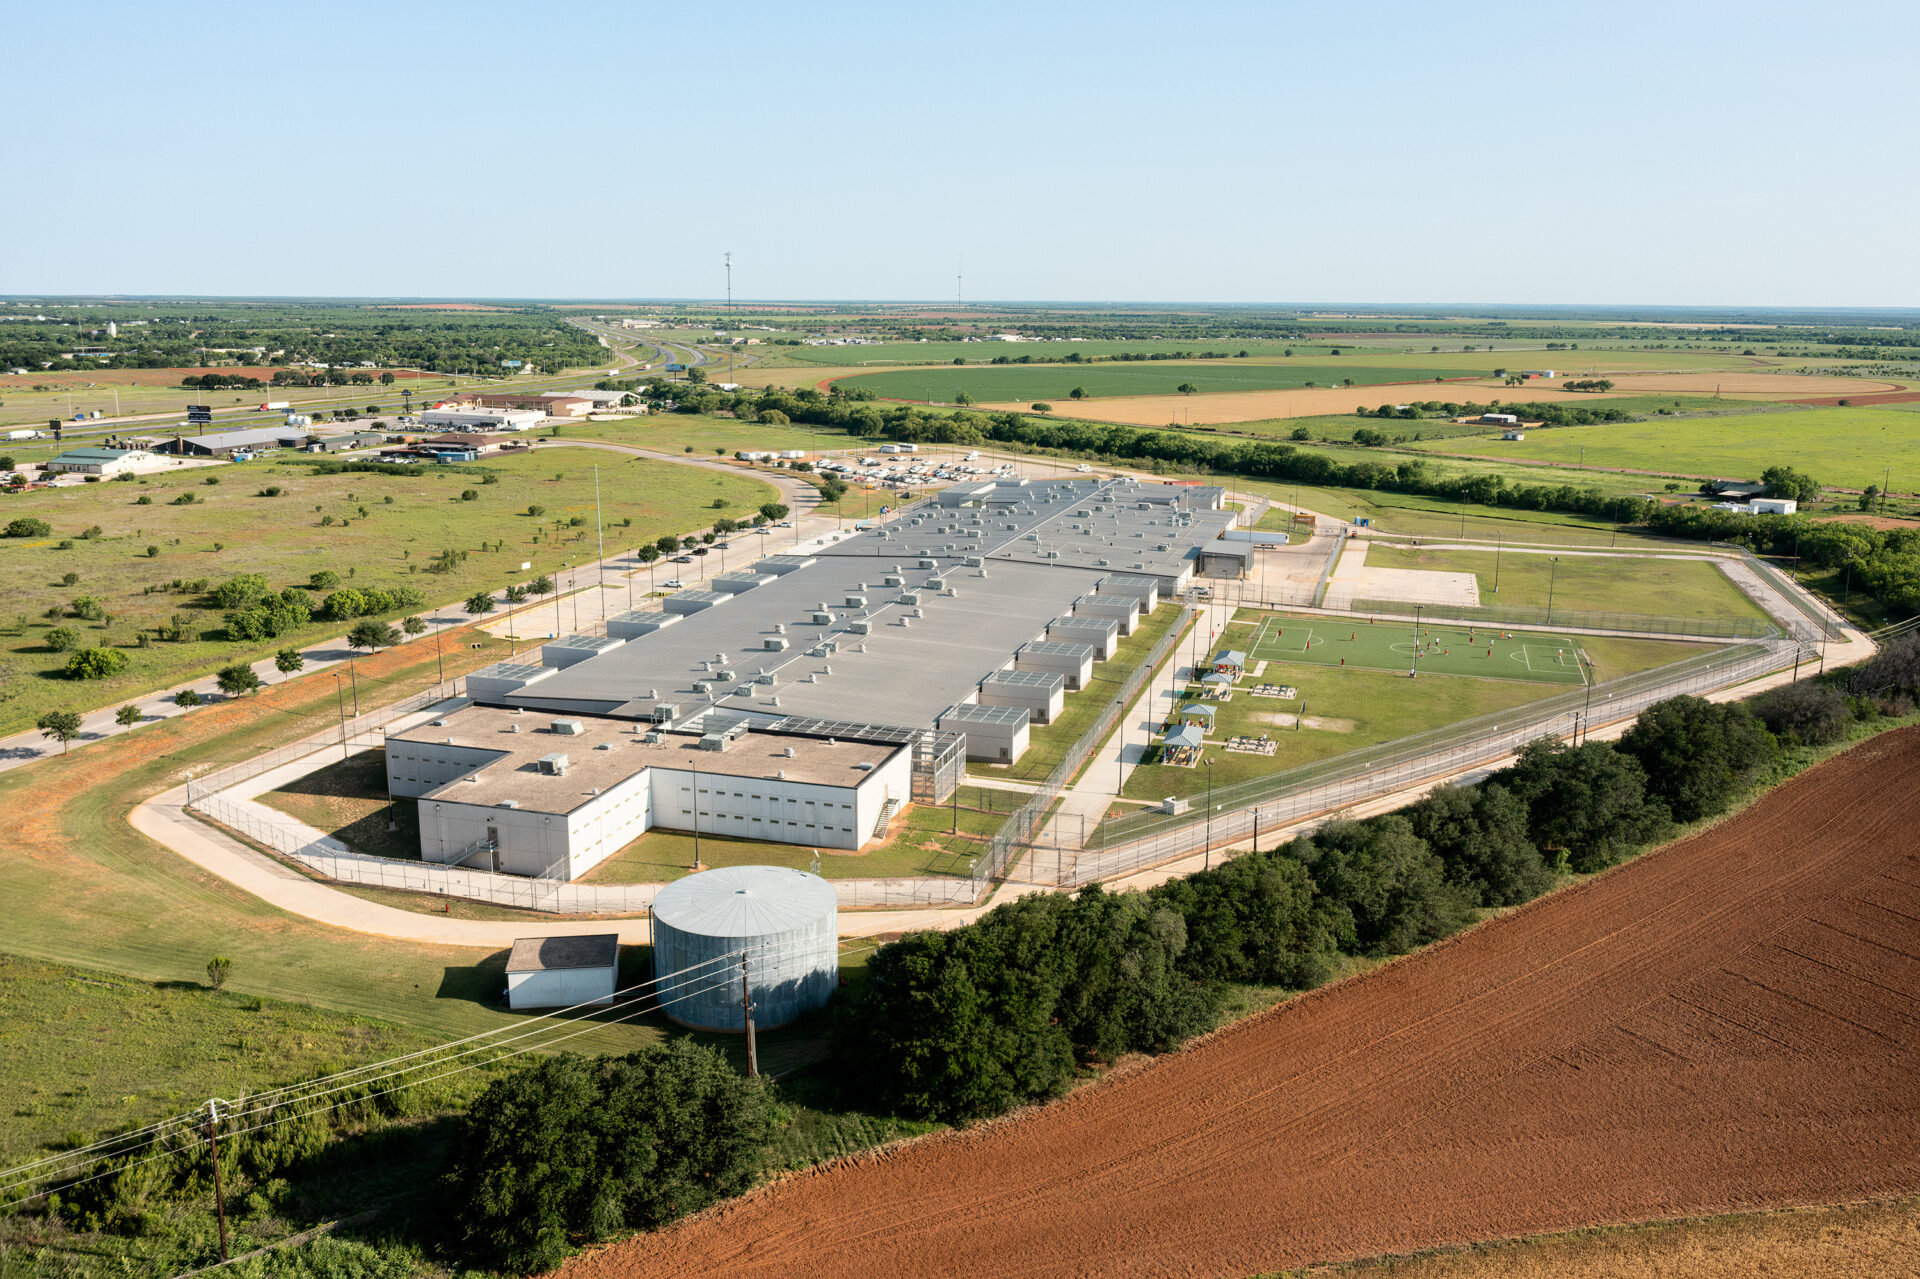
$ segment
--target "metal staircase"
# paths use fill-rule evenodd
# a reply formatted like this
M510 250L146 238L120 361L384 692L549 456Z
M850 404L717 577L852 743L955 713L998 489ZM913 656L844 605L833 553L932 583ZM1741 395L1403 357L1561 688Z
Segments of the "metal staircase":
M880 811L872 834L875 839L883 839L892 818L901 805L901 801L898 797L889 796L885 801Z

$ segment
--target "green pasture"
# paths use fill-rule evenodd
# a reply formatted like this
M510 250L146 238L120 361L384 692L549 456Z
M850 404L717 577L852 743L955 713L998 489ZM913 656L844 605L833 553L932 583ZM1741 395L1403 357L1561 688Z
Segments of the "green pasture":
M1766 614L1715 564L1701 559L1677 559L1652 556L1552 555L1527 551L1438 550L1373 543L1367 547L1368 567L1475 573L1483 605L1545 607L1550 599L1557 608L1590 613L1626 613L1665 617L1766 618Z
M1679 542L1578 515L1474 504L1375 490L1302 486L1232 477L1235 489L1256 491L1341 520L1369 519L1378 531L1411 537L1462 538L1494 543L1650 549L1680 547L1699 550L1698 542Z
M594 451L543 447L531 454L485 460L474 470L426 465L398 475L358 472L323 475L293 458L164 472L148 478L32 491L7 500L8 517L38 517L54 527L49 539L0 539L0 575L11 587L0 609L0 734L29 725L45 710L105 705L345 629L340 623L315 623L275 640L240 645L225 639L221 613L168 583L261 572L275 588L305 585L313 573L328 569L356 588L412 585L438 606L595 558L594 467L598 467L608 551L703 527L721 514L744 515L777 494L759 479ZM75 683L58 676L67 658L46 645L46 632L55 625L78 628L85 646L114 645L130 658L128 669L113 679ZM187 617L190 639L136 647L137 637L179 613ZM104 605L105 623L47 614L89 595ZM428 572L433 556L448 548L467 554L445 574Z
M1272 363L1232 360L1185 363L1171 362L1106 363L1090 365L954 366L865 374L838 383L870 389L883 398L953 402L963 392L979 402L1020 401L1064 401L1077 386L1093 398L1174 394L1181 384L1192 384L1202 392L1256 391L1339 385L1349 378L1358 385L1431 381L1436 377L1460 377L1491 372L1489 365L1473 370L1426 367L1386 367L1358 362Z
M722 455L730 457L736 450L761 451L804 449L811 455L861 446L863 442L838 429L809 427L801 424L761 425L731 419L689 414L666 413L637 416L621 420L562 425L560 438L604 441L675 454L711 457Z
M1826 483L1854 490L1880 484L1891 467L1890 487L1899 492L1920 489L1920 414L1869 408L1813 408L1800 410L1740 413L1714 417L1530 430L1525 440L1512 442L1485 441L1472 448L1461 441L1419 445L1449 452L1472 452L1505 459L1568 463L1583 460L1588 467L1614 467L1693 476L1754 479L1769 465L1789 465Z
M1431 622L1418 624L1360 617L1348 619L1271 614L1257 626L1246 650L1249 665L1263 661L1278 664L1308 663L1350 669L1394 672L1410 678L1447 675L1575 686L1588 682L1580 639L1567 635ZM1287 673L1270 665L1263 676L1243 681L1235 696L1250 696L1245 687L1262 682L1288 684Z

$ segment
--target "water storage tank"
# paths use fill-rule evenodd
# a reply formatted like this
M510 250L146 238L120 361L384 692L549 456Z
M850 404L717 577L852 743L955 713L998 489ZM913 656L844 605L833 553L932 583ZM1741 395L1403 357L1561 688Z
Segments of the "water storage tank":
M783 1026L826 1004L837 985L837 893L826 880L803 871L767 866L740 866L703 871L669 884L654 898L654 967L665 1014L692 1029L743 1032L741 952L745 952L756 1030Z

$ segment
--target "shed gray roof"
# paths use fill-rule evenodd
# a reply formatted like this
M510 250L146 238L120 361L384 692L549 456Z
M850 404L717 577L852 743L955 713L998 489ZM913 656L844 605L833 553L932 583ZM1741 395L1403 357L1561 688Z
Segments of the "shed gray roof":
M590 935L523 938L515 940L505 968L508 973L611 967L617 967L619 938L617 933Z
M656 895L652 907L654 920L678 931L710 937L753 939L815 926L823 918L837 915L837 892L827 880L800 870L748 864L700 872L670 883Z

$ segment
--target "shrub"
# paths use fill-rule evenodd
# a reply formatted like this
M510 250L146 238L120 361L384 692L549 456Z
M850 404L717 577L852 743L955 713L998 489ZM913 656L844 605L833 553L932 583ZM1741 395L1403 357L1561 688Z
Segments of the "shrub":
M1837 687L1819 681L1805 681L1770 690L1754 700L1752 709L1757 718L1782 742L1803 745L1818 745L1836 741L1845 735L1852 712L1845 694Z
M208 961L206 968L207 984L211 989L218 990L223 988L231 969L231 959L216 955Z
M143 494L136 497L135 504L144 506L153 504L153 499L151 495Z
M76 629L69 627L56 627L49 630L44 637L45 644L55 652L69 652L79 648L82 641L81 633Z
M493 1083L469 1108L450 1141L447 1175L456 1223L473 1258L485 1264L522 1273L555 1267L575 1240L598 1241L620 1231L658 1226L748 1188L761 1164L770 1135L770 1103L762 1083L740 1076L718 1052L683 1037L620 1057L591 1060L567 1053L534 1062Z
M22 517L11 520L5 527L5 536L12 538L46 537L52 533L52 528L46 521L35 518Z
M70 571L62 575L62 584L69 586L77 584L79 577L77 572Z
M330 591L336 589L340 584L342 580L337 572L330 570L320 570L311 574L309 580L309 589L316 591Z
M465 611L471 615L479 615L492 612L495 608L495 601L490 591L483 590L474 593L465 602Z
M542 517L546 513L546 509L543 505L537 504L532 504L527 509L527 515L536 518Z
M148 558L157 558L160 553L160 549L158 545L149 544L145 549L145 553Z
M125 653L117 649L106 647L97 647L72 653L65 669L66 676L71 679L91 680L108 678L123 672L130 663Z
M271 594L271 585L264 575L256 573L239 574L216 586L209 593L210 601L215 607L223 609L239 609L256 603Z
M1528 809L1503 785L1489 783L1479 786L1438 788L1406 811L1414 831L1442 861L1446 879L1466 891L1476 905L1488 907L1516 905L1530 900L1551 886L1553 876L1528 833Z
M477 500L479 495L476 489L463 489L460 495L460 500L469 502Z

